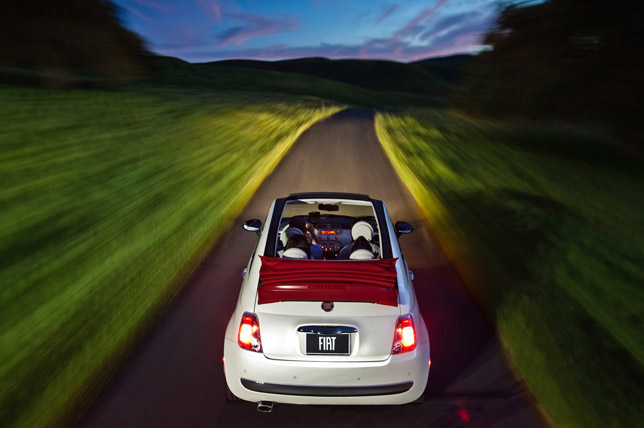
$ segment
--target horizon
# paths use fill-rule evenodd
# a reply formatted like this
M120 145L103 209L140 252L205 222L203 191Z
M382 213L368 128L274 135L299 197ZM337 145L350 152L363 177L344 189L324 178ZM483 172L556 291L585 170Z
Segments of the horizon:
M496 22L500 9L498 0L436 0L429 2L422 1L316 0L277 0L267 4L252 0L114 0L123 24L143 38L148 49L154 54L178 58L191 63L198 63L228 60L251 60L276 61L308 58L381 60L407 63L462 54L476 54L485 49L482 37Z
M341 61L345 60L348 61L372 61L393 62L401 64L412 64L418 62L429 60L438 60L460 56L474 56L478 54L478 52L475 53L459 53L450 55L424 58L418 60L408 61L402 61L386 59L373 58L368 58L364 59L360 58L339 58L315 57L299 57L295 58L273 59L251 58L237 58L217 59L209 61L190 61L177 57L152 53L156 56L181 60L190 64L202 64L218 62L235 61L247 61L270 62L292 61L307 60L317 59L316 60Z

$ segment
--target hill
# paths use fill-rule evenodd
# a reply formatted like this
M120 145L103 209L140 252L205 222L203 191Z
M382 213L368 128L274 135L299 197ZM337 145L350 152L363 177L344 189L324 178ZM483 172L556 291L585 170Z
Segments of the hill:
M152 75L140 83L146 85L168 86L180 88L261 93L275 93L300 96L311 96L349 104L371 107L434 106L442 104L442 97L449 84L419 67L408 67L404 64L382 61L367 61L363 64L360 60L337 61L315 58L281 61L277 64L263 61L239 60L192 64L173 57L152 56L147 59L148 66L152 71ZM396 71L396 80L402 76L410 76L397 84L387 84L387 78L392 63ZM362 84L347 82L348 78L342 79L332 79L341 76L341 70L347 70L347 76L353 76L356 81L361 73L364 77ZM318 76L313 73L320 65L328 62L333 65L324 68L325 73L317 72ZM426 82L420 78L427 77ZM376 83L381 82L382 88Z
M459 84L462 82L463 72L465 68L475 56L468 54L461 54L438 58L433 58L417 61L412 64L423 68L429 72L438 76L448 82L454 84Z
M451 61L445 59L441 60L428 60L415 63L403 63L391 61L379 60L340 59L336 60L314 57L271 62L254 60L228 60L204 63L214 68L232 67L250 69L257 69L300 74L341 82L380 92L410 93L431 96L441 96L447 93L458 79L456 77L461 66L466 62L466 58L456 58ZM470 57L465 54L461 57Z

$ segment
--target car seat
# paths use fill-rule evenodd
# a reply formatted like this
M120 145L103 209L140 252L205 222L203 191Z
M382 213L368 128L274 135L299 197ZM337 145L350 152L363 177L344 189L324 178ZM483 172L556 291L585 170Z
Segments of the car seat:
M374 259L374 255L371 251L364 249L356 249L358 250L352 252L349 257L350 260L370 260Z
M302 249L293 247L288 249L283 252L282 258L297 259L308 259L307 253L303 250Z
M352 240L355 241L359 236L363 236L367 241L371 242L373 235L373 229L371 225L366 221L358 221L353 225L351 230Z
M350 258L352 248L353 244L358 237L362 236L369 242L371 242L373 238L373 227L366 221L361 220L357 222L353 225L351 230L352 242L342 247L338 254L337 258L346 260Z

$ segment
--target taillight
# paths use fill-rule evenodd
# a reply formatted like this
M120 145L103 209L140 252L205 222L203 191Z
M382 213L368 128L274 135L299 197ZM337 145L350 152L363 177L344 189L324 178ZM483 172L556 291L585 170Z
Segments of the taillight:
M412 317L411 315L405 315L398 319L395 331L392 349L392 354L398 354L413 351L416 346L416 335Z
M262 350L259 326L257 317L254 313L245 312L242 317L242 320L240 324L238 335L238 342L239 346L245 349L257 352L261 352Z

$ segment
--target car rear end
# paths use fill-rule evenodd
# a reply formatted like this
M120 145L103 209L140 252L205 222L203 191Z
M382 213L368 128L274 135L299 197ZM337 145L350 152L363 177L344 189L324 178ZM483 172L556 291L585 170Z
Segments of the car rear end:
M280 302L258 306L255 314L261 346L254 350L245 348L240 343L243 315L232 318L225 344L225 369L228 386L234 395L244 400L256 402L263 401L298 404L404 404L418 399L425 389L429 368L429 347L425 325L420 315L401 318L400 308L363 302L335 302L333 311L325 312L321 302ZM404 330L401 320L412 319L412 324L406 323L406 347L394 342L397 330ZM409 331L410 324L413 331L413 340Z

